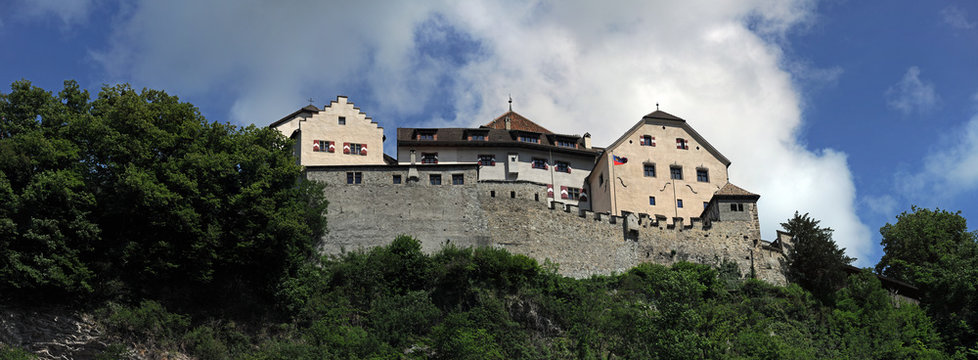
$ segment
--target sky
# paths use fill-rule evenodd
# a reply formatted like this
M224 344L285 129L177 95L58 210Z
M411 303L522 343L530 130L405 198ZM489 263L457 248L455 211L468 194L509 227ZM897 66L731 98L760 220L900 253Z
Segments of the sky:
M396 127L476 127L505 112L511 95L514 110L556 133L591 134L595 146L608 146L655 107L684 119L730 160L730 182L760 195L759 210L763 238L773 240L779 226L797 211L808 214L834 230L834 238L861 267L874 266L881 256L879 228L914 206L960 211L978 224L978 1L848 1L844 0L644 1L352 1L170 0L0 0L0 92L9 92L9 83L23 79L56 93L71 78L95 94L105 84L130 83L133 87L160 89L196 105L207 120L262 127L310 103L321 107L342 94L386 129L385 153L395 154Z

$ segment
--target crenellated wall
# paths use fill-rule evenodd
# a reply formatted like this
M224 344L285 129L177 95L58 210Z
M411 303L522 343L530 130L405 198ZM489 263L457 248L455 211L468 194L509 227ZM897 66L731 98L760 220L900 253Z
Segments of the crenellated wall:
M740 220L684 223L682 218L631 214L621 217L581 210L577 206L548 201L545 183L475 181L478 169L468 166L446 166L430 167L414 181L407 181L408 166L360 168L363 173L363 183L351 185L345 183L346 173L354 168L309 168L307 178L327 182L326 196L330 203L327 217L329 232L324 237L321 249L327 254L388 244L398 234L409 234L420 240L424 251L432 253L448 243L460 246L494 246L538 259L549 259L559 265L560 273L578 278L624 271L643 262L649 262L668 265L681 260L714 265L726 260L737 262L743 276L750 275L752 265L757 277L776 284L785 283L780 264L781 249L760 238L756 208L751 204L748 218ZM463 174L467 182L462 185L451 185L451 174ZM432 185L426 180L430 174L442 174L442 185ZM405 181L393 185L391 178L399 173Z

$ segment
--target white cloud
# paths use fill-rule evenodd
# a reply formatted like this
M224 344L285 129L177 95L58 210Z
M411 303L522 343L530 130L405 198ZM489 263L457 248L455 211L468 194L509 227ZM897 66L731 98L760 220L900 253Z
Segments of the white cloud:
M470 126L486 122L505 110L507 95L513 93L515 110L555 132L592 134L596 146L608 145L660 102L663 110L684 118L733 162L729 174L733 183L762 195L760 209L763 237L773 238L775 230L797 210L808 213L835 229L835 239L853 255L866 260L873 247L868 230L855 213L855 191L845 154L829 149L812 151L799 144L798 132L802 121L799 91L794 81L801 75L833 80L838 75L834 70L812 74L791 74L780 47L786 32L811 21L811 1L760 0L737 2L693 1L679 3L639 1L609 5L593 2L497 2L479 1L433 3L393 2L386 4L291 2L273 8L259 0L203 2L198 1L143 2L115 32L111 47L93 55L116 77L179 93L230 92L236 100L231 112L237 122L264 125L300 107L309 88L367 87L377 98L381 108L363 109L389 129L399 126L395 119L423 114L436 103L449 102L457 113L435 118L430 126ZM440 40L461 37L467 45L459 52Z
M940 13L945 23L957 29L966 30L973 29L977 26L975 22L968 21L966 12L953 5L943 8Z
M948 200L970 191L978 190L978 114L974 114L969 121L965 123L958 129L942 136L924 159L921 172L910 174L906 173L900 174L897 179L898 190L912 200L924 206L933 206L944 200Z
M63 25L71 25L86 21L93 5L93 0L22 0L15 10L18 15L33 18L47 17L53 15L60 19Z
M927 82L920 80L920 69L915 66L911 66L907 71L899 82L887 89L885 96L889 107L899 111L905 115L917 112L921 113L931 109L938 105L940 99L936 92L932 83Z

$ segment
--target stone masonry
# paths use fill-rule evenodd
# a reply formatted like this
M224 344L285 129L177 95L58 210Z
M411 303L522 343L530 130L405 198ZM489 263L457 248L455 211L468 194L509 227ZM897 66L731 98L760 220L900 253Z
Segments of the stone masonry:
M623 271L644 262L667 265L680 261L687 261L715 265L725 260L736 262L742 275L747 277L753 268L757 277L775 284L786 283L781 269L782 249L775 244L761 240L757 218L756 204L749 204L749 215L741 220L712 221L706 224L693 217L691 224L684 224L683 218L669 218L660 215L630 214L621 217L581 210L577 206L554 202L548 206L546 185L529 182L477 182L478 175L476 166L453 165L420 167L416 177L408 178L410 166L344 167L307 168L307 179L327 182L326 197L330 201L327 217L329 231L323 238L321 252L333 254L389 244L397 235L408 234L421 241L423 251L431 253L450 243L459 246L493 246L542 261L548 259L558 264L560 274L578 278ZM347 172L361 172L362 183L347 185ZM464 184L452 185L452 175L463 175ZM430 175L441 175L441 185L431 185ZM401 184L394 184L394 175L401 175Z

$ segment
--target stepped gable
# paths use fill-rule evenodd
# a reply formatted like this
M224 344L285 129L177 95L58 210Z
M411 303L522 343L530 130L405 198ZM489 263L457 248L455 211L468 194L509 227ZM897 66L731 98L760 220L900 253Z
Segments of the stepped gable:
M482 126L483 128L500 129L506 129L505 119L508 117L510 120L510 130L526 131L547 134L553 134L552 132L521 115L513 111L508 111L490 122Z
M729 182L720 189L714 193L714 197L719 198L750 198L755 200L759 199L760 195L752 193Z

